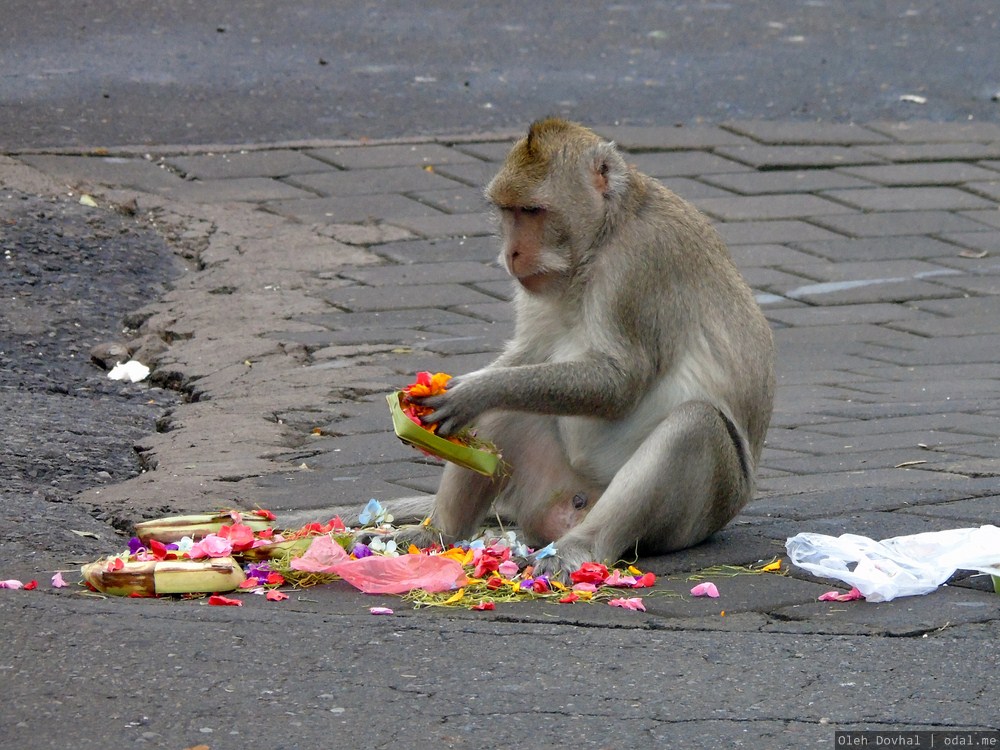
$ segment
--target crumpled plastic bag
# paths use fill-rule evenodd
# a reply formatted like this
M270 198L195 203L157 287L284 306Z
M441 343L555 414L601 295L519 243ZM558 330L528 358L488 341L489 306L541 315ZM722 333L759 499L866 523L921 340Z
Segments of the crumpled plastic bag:
M786 540L786 549L792 563L818 576L838 579L858 589L869 602L889 601L897 597L925 594L935 589L960 569L1000 575L1000 528L991 524L980 527L928 532L876 541L860 535L846 534L836 537L813 533L801 533Z
M460 588L468 582L460 562L453 559L439 556L417 555L402 555L398 557L373 556L348 561L336 566L336 574L366 594L402 594L415 589L421 589L434 593Z
M290 561L290 567L300 571L335 574L366 594L401 594L416 589L422 589L432 593L456 589L468 583L462 564L453 559L439 556L417 555L405 555L394 557L374 555L360 559L352 560L338 543L326 534L316 538L302 557Z

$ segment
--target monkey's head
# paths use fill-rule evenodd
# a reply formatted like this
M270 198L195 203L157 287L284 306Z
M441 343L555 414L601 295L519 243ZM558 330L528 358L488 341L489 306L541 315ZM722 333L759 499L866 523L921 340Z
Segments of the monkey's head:
M587 128L558 118L550 118L533 122L527 134L512 147L499 172L486 188L486 197L499 213L503 247L500 258L507 269L529 293L560 289L585 259L600 237L607 231L610 220L619 214L619 207L630 183L630 170L614 143L604 140Z

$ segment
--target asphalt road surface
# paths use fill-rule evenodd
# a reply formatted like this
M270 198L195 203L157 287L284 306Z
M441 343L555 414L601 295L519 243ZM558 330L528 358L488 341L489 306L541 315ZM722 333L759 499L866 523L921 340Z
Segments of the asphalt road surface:
M773 0L746 2L400 2L208 2L176 0L150 4L118 0L4 0L0 24L0 149L112 145L238 143L437 134L517 128L540 115L559 114L588 123L647 125L735 119L813 119L866 122L880 119L989 120L999 115L1000 70L996 56L1000 7L994 0L892 0Z

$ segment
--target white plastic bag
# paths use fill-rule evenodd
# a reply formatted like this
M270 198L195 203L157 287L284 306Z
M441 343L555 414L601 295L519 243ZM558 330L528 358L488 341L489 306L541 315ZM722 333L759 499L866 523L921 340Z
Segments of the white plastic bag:
M888 601L896 597L924 594L934 590L957 570L964 569L1000 575L1000 527L985 525L979 528L956 529L890 538L880 541L853 534L846 534L836 537L813 533L801 533L786 540L786 549L792 563L818 576L838 579L857 588L871 602Z

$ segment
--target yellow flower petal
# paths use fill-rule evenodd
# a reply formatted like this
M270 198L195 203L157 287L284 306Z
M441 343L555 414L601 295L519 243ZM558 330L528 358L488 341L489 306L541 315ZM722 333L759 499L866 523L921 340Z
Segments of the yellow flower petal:
M764 572L776 572L780 570L781 564L780 558L779 559L765 566L761 570Z
M448 599L441 603L444 605L448 605L456 603L460 601L464 597L465 593L465 589L461 588L452 596Z
M639 576L643 575L643 571L642 571L633 565L629 565L627 570L630 574L635 576Z
M415 544L410 544L406 552L411 555L415 555L420 554L420 550Z

